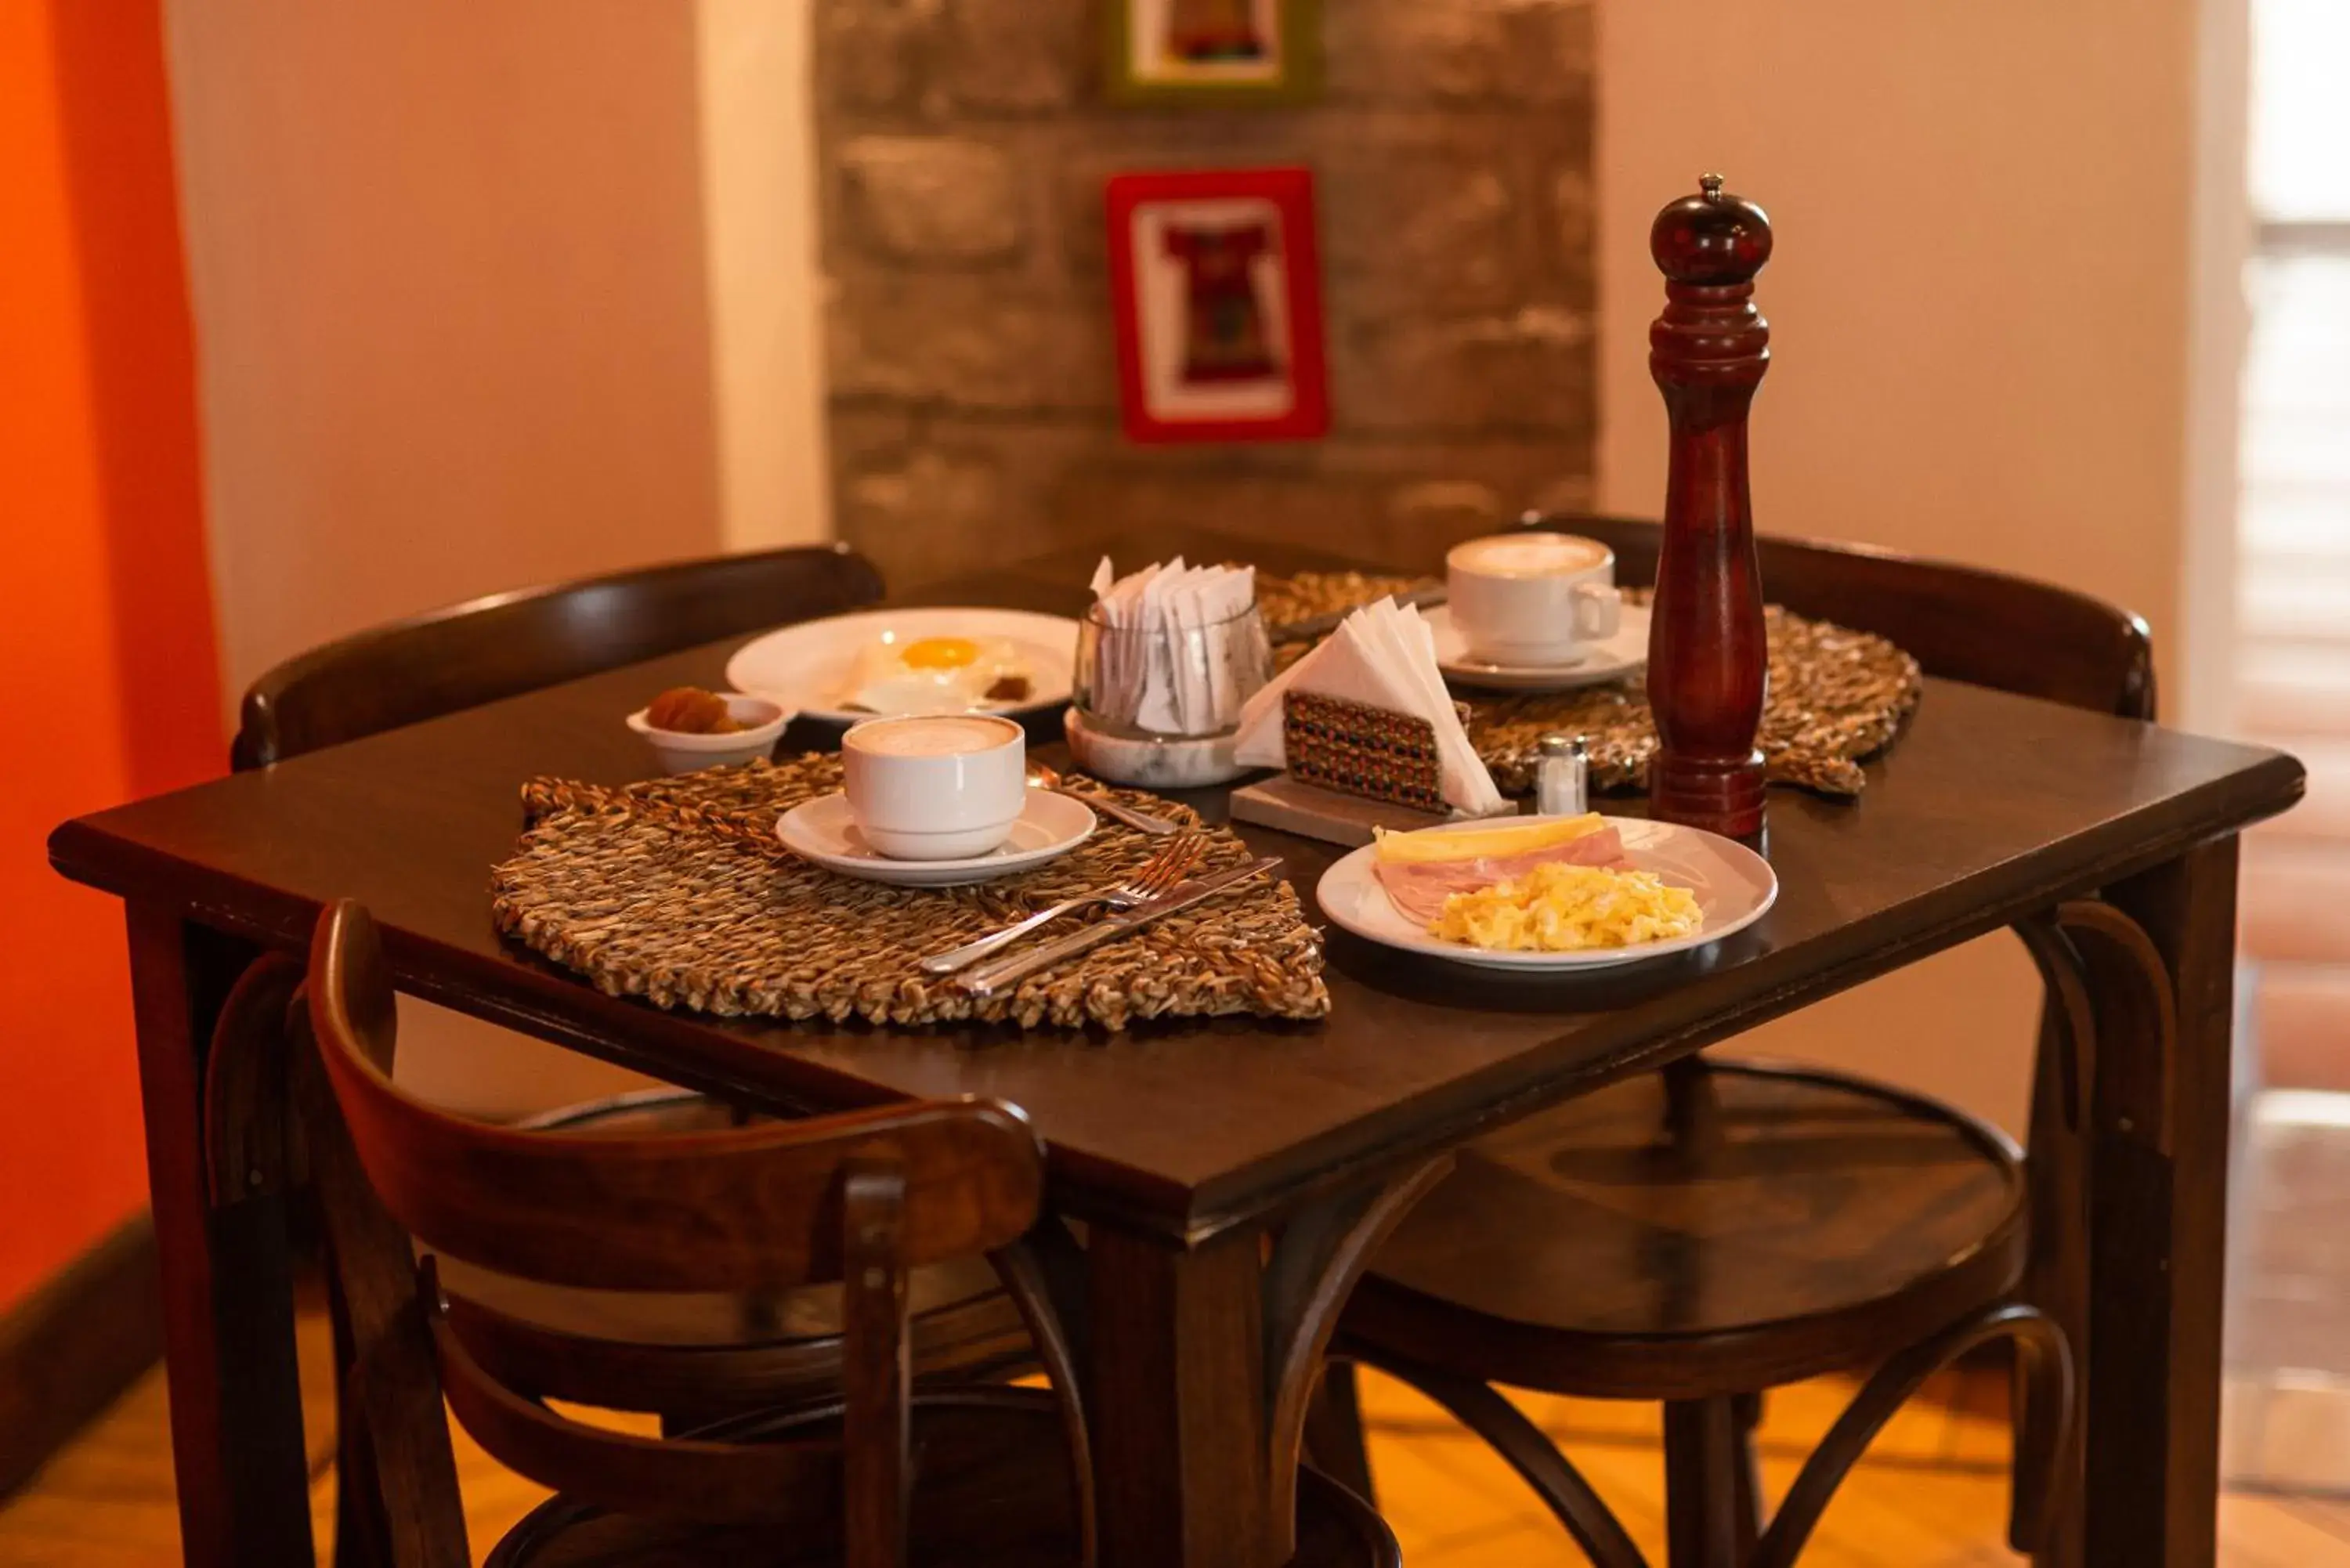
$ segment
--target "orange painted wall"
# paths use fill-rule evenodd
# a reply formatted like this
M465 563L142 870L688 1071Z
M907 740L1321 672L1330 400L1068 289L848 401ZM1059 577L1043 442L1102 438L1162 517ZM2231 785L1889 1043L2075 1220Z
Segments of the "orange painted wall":
M0 1308L90 1245L144 1200L143 1163L120 914L115 900L64 883L46 865L45 836L64 817L217 773L224 756L215 648L200 505L192 359L157 0L11 0L0 5L0 713L10 716L0 778Z

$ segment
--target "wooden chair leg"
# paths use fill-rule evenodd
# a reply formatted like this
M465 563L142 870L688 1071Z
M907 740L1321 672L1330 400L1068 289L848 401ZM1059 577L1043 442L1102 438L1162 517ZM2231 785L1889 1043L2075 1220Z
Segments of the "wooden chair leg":
M1726 1396L1667 1403L1663 1416L1669 1568L1742 1568L1746 1554L1739 1521L1741 1482L1745 1456L1733 1399Z
M1736 1560L1742 1568L1752 1562L1765 1524L1764 1504L1754 1435L1762 1417L1762 1396L1757 1392L1733 1396L1735 1454L1734 1458Z
M1979 1345L2003 1337L2014 1342L2029 1384L2016 1437L2011 1541L2019 1551L2039 1551L2062 1495L2076 1424L2074 1375L2070 1352L2060 1328L2037 1307L2011 1303L1988 1310L1903 1353L1869 1378L1804 1464L1762 1540L1752 1568L1793 1568L1825 1508L1875 1436L1926 1380Z
M1384 1355L1364 1362L1415 1387L1482 1437L1528 1483L1577 1542L1595 1568L1647 1568L1646 1560L1623 1526L1582 1475L1535 1425L1497 1391L1482 1383L1407 1364Z
M348 1304L333 1269L328 1271L328 1294L332 1339L337 1420L337 1513L332 1554L333 1568L389 1568L389 1525L383 1516L372 1451L366 1438L365 1422L356 1404L354 1387L356 1348Z
M1315 1468L1366 1502L1375 1503L1366 1434L1361 1416L1356 1368L1351 1362L1335 1359L1327 1361L1307 1415L1305 1437L1306 1452Z

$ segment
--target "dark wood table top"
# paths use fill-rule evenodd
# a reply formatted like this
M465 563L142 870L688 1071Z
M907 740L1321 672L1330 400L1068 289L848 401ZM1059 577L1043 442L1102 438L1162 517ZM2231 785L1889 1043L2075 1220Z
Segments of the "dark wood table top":
M669 1076L804 1106L842 1106L908 1096L985 1095L1024 1106L1051 1146L1056 1199L1067 1210L1196 1239L1327 1186L1459 1141L1477 1130L1687 1051L2283 810L2300 797L2303 771L2291 757L1940 680L1852 805L1774 789L1766 845L1783 889L1767 919L1709 951L1625 974L1545 978L1470 972L1330 935L1331 1017L1310 1026L1238 1020L1147 1025L1121 1036L717 1021L607 996L495 935L486 881L520 831L518 785L539 774L618 783L647 775L651 759L620 720L657 691L683 681L717 685L731 642L611 672L65 824L50 840L52 861L69 877L279 948L305 945L322 900L360 898L384 926L403 989ZM1097 550L1076 551L906 597L1078 613ZM1119 558L1252 558L1276 571L1333 564L1309 554L1200 534L1119 540ZM1249 827L1251 844L1284 857L1302 893L1338 853L1333 846Z

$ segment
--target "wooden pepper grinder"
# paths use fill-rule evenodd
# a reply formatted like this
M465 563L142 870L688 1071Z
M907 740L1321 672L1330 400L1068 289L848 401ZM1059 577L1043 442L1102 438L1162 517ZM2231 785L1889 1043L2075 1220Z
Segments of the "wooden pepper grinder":
M1651 227L1651 255L1667 279L1667 306L1651 329L1651 369L1670 418L1669 476L1649 642L1648 692L1660 741L1649 772L1652 815L1741 838L1757 835L1763 823L1764 763L1755 743L1764 701L1767 662L1763 607L1750 504L1747 432L1751 401L1768 367L1768 327L1752 302L1753 277L1772 254L1773 233L1761 207L1723 192L1721 176L1707 174L1700 193L1665 206Z

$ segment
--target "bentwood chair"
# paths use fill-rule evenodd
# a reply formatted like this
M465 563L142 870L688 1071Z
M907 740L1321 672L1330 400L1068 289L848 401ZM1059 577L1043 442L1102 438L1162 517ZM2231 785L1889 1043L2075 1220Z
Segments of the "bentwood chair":
M232 765L242 771L730 636L860 607L881 597L883 584L872 564L845 546L805 546L678 563L565 584L487 596L357 633L287 660L261 676L244 695Z
M883 582L868 561L844 547L804 547L689 562L477 599L362 632L295 658L263 675L246 693L232 757L240 770L262 767L507 696L710 641L873 604ZM538 1130L678 1131L739 1121L727 1107L474 1019L401 998L403 1085L444 1108ZM756 1336L769 1362L790 1364L814 1387L840 1376L838 1292L635 1293L577 1290L496 1273L452 1258L442 1273L470 1294L551 1332L707 1350ZM295 976L264 964L248 976L218 1029L206 1098L217 1151L213 1187L221 1201L244 1198L255 1176L275 1185L278 1173L249 1160L254 1137L284 1112L282 1015ZM1035 1364L1018 1314L982 1257L916 1268L909 1283L917 1371L926 1376L1010 1376ZM714 1402L671 1405L664 1413L675 1423L739 1405L713 1393Z
M2029 1151L1959 1109L1845 1074L1699 1056L1567 1104L1470 1147L1451 1176L1403 1221L1360 1285L1342 1324L1341 1352L1414 1384L1494 1445L1601 1568L1638 1568L1641 1553L1588 1482L1493 1386L1662 1403L1671 1568L1787 1568L1866 1444L1928 1377L1979 1345L2005 1339L2016 1346L2018 1402L2011 1539L2019 1551L2042 1552L2079 1469L2069 1328L2080 1325L2085 1288L2084 1117L2094 1044L2069 961L2107 961L2126 940L2085 906L2019 929L2050 988L2035 1064ZM1884 635L1912 653L1928 673L2139 720L2153 716L2150 635L2137 618L2074 593L2012 576L1841 545L1766 537L1759 552L1768 597L1798 614ZM1751 1435L1767 1389L1835 1371L1867 1378L1766 1524ZM1319 1461L1369 1496L1347 1373L1335 1367L1316 1435ZM1652 583L1660 538L1656 524L1608 518L1528 519L1600 539L1617 552L1620 582Z
M689 1133L532 1133L451 1117L403 1093L391 1078L397 1032L389 976L371 918L348 900L323 914L308 969L307 1014L316 1048L297 1053L293 1078L311 1174L322 1199L338 1323L348 1345L344 1483L375 1518L392 1568L459 1568L470 1561L442 1403L494 1459L558 1493L503 1539L488 1560L505 1568L690 1568L742 1564L965 1567L1092 1563L1094 1512L1087 1422L1066 1338L1023 1240L1037 1216L1045 1168L1039 1140L1016 1109L984 1100L921 1103L818 1118ZM554 1333L462 1296L441 1273L444 1254L573 1290L764 1293L837 1285L845 1330L838 1381L812 1402L758 1408L807 1392L798 1366L756 1347L712 1353ZM915 1268L993 1256L1018 1303L1051 1386L915 1386L910 1372L908 1278ZM1383 1568L1399 1562L1393 1538L1374 1512L1334 1483L1301 1473L1297 1564ZM580 1420L552 1402L623 1412L695 1404L738 1413L681 1437L654 1438Z
M240 772L712 640L861 607L881 597L883 582L870 562L843 546L804 546L664 565L610 576L484 597L364 630L293 658L263 674L244 694L231 761ZM604 1116L653 1114L681 1096L660 1094L636 1075L411 999L407 1082L446 1106L500 1120L584 1110ZM622 1088L639 1097L615 1099Z

